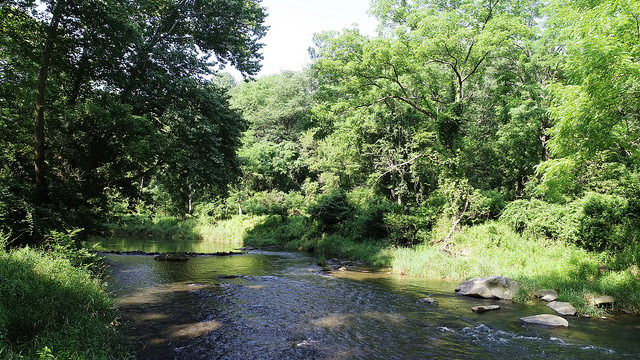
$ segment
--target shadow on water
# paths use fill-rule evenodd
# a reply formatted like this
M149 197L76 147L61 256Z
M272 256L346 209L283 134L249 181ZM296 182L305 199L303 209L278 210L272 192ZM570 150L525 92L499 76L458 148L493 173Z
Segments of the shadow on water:
M200 295L198 293L210 291L215 286L209 285L186 283L174 283L152 288L143 289L120 298L119 305L123 318L128 325L127 332L127 338L134 347L140 359L155 359L172 358L173 348L177 346L182 342L186 342L222 327L221 322L214 319L204 320L200 315L193 312L198 307L197 300Z

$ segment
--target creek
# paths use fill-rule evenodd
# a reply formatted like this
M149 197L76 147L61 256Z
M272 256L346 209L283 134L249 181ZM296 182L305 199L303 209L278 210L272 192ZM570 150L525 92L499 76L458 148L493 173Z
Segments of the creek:
M323 272L311 256L299 253L253 250L244 255L222 256L196 256L185 262L159 262L153 256L105 254L110 269L109 288L118 296L127 335L140 359L521 359L611 359L640 358L640 318L614 314L605 320L574 317L567 317L570 323L569 329L547 329L525 326L518 321L520 317L554 312L541 303L527 305L462 297L454 294L455 283L414 278L393 274L384 269L370 269L359 266L348 266L346 271ZM234 244L207 246L198 242L182 242L178 251L175 243L144 239L105 239L98 250L121 250L218 252L234 250ZM499 304L500 310L478 314L471 311L471 306ZM427 296L436 300L438 305L423 305L416 301ZM139 248L143 244L154 243L153 248Z

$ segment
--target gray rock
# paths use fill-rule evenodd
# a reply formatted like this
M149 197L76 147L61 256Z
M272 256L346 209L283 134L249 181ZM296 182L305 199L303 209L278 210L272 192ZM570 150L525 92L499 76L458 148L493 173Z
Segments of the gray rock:
M542 314L538 315L520 318L519 320L524 323L527 324L549 328L566 327L570 326L567 320L559 316L548 314Z
M558 299L558 295L557 291L550 289L546 289L544 290L540 290L536 293L537 297L542 299L543 301L550 302L554 301Z
M502 276L489 276L467 280L460 284L454 291L459 295L486 298L511 300L518 291L520 286L510 278Z
M437 301L434 299L430 297L426 297L418 300L417 301L418 304L427 305L437 305Z
M576 309L571 304L567 302L562 302L554 301L547 304L547 306L555 311L559 314L562 315L568 315L572 316L576 314Z
M598 306L606 305L610 305L614 303L615 301L615 299L611 296L603 295L605 296L599 296L593 299L592 301L593 305Z
M155 257L155 260L162 261L177 261L175 262L187 261L189 260L189 256L183 253L164 253L166 254L162 254Z
M485 306L476 306L471 309L473 310L471 311L480 313L488 311L496 310L500 309L500 306L498 305L487 305Z

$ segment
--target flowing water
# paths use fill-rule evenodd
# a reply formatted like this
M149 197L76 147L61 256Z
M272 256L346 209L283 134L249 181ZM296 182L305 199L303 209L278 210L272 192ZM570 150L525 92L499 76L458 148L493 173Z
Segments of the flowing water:
M640 317L612 316L606 320L568 317L571 326L567 329L542 329L519 324L518 317L553 312L543 305L522 305L454 296L456 284L405 277L374 269L359 269L324 273L311 256L297 253L262 251L251 251L245 255L225 256L196 256L185 262L158 262L152 256L130 255L105 255L111 270L110 289L118 295L128 335L141 359L522 359L640 359ZM471 312L473 305L493 303L500 304L501 310L479 314ZM429 295L438 301L438 306L419 304L417 300ZM230 251L230 245L209 249L205 252Z

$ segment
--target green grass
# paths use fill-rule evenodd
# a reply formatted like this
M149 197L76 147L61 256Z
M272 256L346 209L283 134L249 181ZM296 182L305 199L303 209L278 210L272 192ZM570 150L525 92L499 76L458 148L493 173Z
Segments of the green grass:
M105 292L105 284L89 272L86 268L73 266L64 255L27 248L7 251L0 250L0 359L103 359L126 358L126 353L121 346L118 330L118 318L114 299Z
M252 230L256 225L265 221L266 216L236 216L230 219L217 221L212 221L206 218L199 218L191 219L187 222L197 236L203 240L213 242L224 244L235 244L239 247L244 246L244 240L248 232Z

